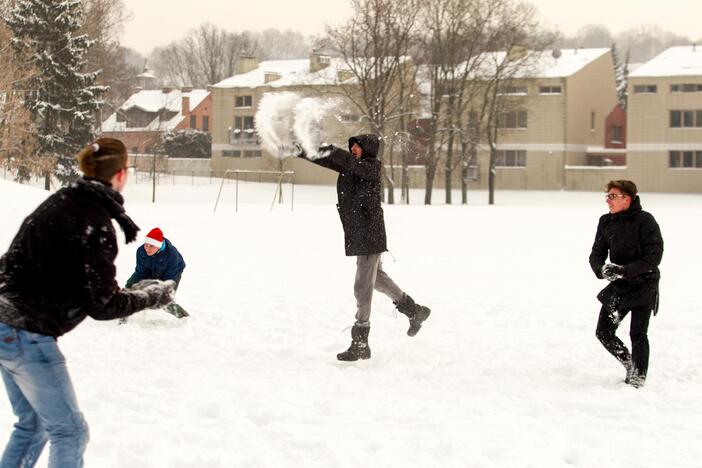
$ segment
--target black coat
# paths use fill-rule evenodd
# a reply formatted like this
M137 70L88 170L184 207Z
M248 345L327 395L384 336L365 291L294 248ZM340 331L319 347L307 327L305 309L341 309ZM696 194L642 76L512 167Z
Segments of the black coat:
M640 199L636 195L628 210L613 214L605 214L600 218L589 261L592 269L598 278L603 278L601 270L609 254L610 262L622 266L624 270L623 278L613 281L598 294L599 301L615 310L628 310L637 306L649 306L656 311L658 302L658 286L660 275L659 266L663 253L663 241L659 227L653 216L649 213L642 210Z
M355 142L363 149L362 158L356 159L349 152L333 146L327 148L328 155L310 161L339 173L337 181L338 209L344 232L345 242L345 252L347 256L355 256L377 254L387 250L386 235L383 212L381 205L381 164L377 157L380 141L376 135L360 135L349 139L349 150Z
M138 228L124 213L122 195L103 183L93 180L81 179L75 183L54 193L25 219L6 254L0 260L0 322L28 331L57 337L71 330L88 316L101 320L125 317L147 306L147 296L120 289L116 282L114 261L117 254L117 241L112 219L116 219L124 231L128 241L135 240Z

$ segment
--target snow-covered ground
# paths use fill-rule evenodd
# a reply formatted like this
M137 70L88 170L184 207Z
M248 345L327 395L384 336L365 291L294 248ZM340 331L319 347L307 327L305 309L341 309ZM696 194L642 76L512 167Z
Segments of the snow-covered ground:
M239 212L234 212L234 185L225 186L217 212L212 212L218 184L190 184L189 179L181 185L158 185L156 204L152 204L149 184L126 187L127 210L145 232L158 225L179 249L188 263L177 298L193 315L185 324L157 311L149 311L125 326L89 320L59 340L92 434L85 459L88 467L536 467L699 467L702 462L702 374L702 325L699 296L702 218L702 195L641 194L643 206L657 217L665 239L660 313L650 323L651 361L647 385L639 391L623 384L623 368L601 348L594 334L599 306L594 295L604 284L592 275L587 261L598 218L606 209L603 193L545 192L497 192L497 206L487 206L485 192L471 192L469 206L421 206L422 192L414 192L412 206L385 206L390 253L384 256L385 270L416 299L432 307L432 315L416 338L406 337L407 319L395 316L390 299L376 295L370 337L373 359L356 363L338 363L334 355L348 347L355 306L352 291L354 260L345 258L333 187L296 187L294 212L287 203L270 211L271 185L241 184ZM23 217L46 196L46 192L0 180L0 250L4 253ZM136 245L120 245L118 280L125 281L133 270ZM14 420L8 401L0 394L0 442L7 438ZM628 318L618 333L628 344ZM38 466L46 466L47 450Z

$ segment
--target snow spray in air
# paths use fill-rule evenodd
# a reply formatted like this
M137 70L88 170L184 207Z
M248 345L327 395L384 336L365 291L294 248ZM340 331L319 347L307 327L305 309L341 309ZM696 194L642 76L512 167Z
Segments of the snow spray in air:
M332 112L340 103L339 98L302 97L298 94L290 92L264 93L255 117L256 129L266 150L275 157L282 159L286 157L293 156L298 152L294 145L299 143L311 159L318 157L317 150L323 142L325 120L332 116Z

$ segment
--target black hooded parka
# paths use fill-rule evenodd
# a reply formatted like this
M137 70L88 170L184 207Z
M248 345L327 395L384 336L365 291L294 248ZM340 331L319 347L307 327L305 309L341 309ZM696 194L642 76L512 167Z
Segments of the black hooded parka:
M310 161L339 173L337 180L338 210L344 232L345 242L345 252L347 256L356 256L378 254L387 250L386 235L383 212L381 205L381 164L377 157L380 146L380 138L375 135L366 134L352 137L348 140L349 152L333 146L326 147L322 152L325 156ZM349 151L355 142L362 148L362 156L356 159Z

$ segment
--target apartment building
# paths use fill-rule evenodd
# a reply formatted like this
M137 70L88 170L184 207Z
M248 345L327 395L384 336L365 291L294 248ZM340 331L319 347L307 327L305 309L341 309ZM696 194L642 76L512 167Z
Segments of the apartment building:
M344 147L349 136L369 131L367 121L360 116L357 108L350 102L341 86L353 82L353 74L341 59L330 57L315 51L308 59L263 61L259 63L254 57L243 57L239 59L235 75L210 87L213 103L213 116L216 123L213 129L212 168L216 173L234 169L264 171L295 170L295 181L299 183L318 184L333 184L337 175L328 170L291 157L282 158L266 150L256 129L256 116L261 100L266 93L292 92L304 97L311 97L334 101L334 108L326 113L320 129L326 142Z
M497 147L496 178L497 189L592 189L600 186L608 175L602 170L603 160L610 164L621 161L621 156L612 159L609 155L623 151L607 146L606 129L614 127L605 123L618 120L613 113L617 104L616 90L612 56L609 49L580 49L558 49L539 52L525 52L533 55L528 66L500 92L509 94L511 104L498 118L500 128ZM484 145L478 153L478 177L471 186L475 188L488 187L489 163L489 149Z
M627 176L636 182L640 189L646 191L679 192L702 192L702 47L693 45L670 48L629 74L628 122L629 132L627 162Z

